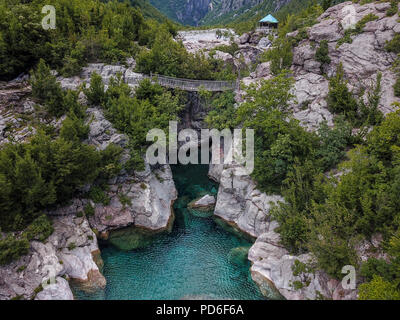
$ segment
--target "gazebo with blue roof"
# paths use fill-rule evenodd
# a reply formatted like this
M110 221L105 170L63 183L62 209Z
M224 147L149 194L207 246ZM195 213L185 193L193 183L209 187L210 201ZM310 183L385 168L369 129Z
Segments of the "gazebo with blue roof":
M259 29L263 30L264 31L269 31L273 29L277 29L279 23L277 19L270 14L268 14L268 15L259 21Z

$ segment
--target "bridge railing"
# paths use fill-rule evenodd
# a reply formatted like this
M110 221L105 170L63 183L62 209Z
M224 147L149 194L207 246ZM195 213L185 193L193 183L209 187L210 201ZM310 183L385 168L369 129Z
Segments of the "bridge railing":
M160 75L155 74L155 75L151 74L150 77L154 81L163 86L171 88L179 88L188 91L198 91L202 90L213 91L221 91L234 90L236 87L236 81L221 81L203 80L199 80L185 79L166 76Z
M235 81L224 81L202 80L185 79L166 76L155 74L148 75L140 74L136 74L136 76L125 79L128 84L133 85L139 85L143 79L150 79L153 83L157 83L164 87L173 88L179 88L186 91L197 91L204 90L217 92L231 90L235 90L237 85Z

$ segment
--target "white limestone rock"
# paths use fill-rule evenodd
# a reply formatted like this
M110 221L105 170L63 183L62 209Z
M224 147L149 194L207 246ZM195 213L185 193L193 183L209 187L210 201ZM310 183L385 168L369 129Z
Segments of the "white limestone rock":
M180 31L179 30L177 39L181 40L186 50L192 53L204 52L208 52L219 46L224 45L230 45L230 38L233 37L235 42L239 38L232 29L211 29L207 30ZM217 30L221 30L222 37L218 37Z
M100 263L99 259L94 259L99 251L96 236L90 228L86 217L78 218L73 215L62 216L58 214L52 218L54 231L44 244L33 240L28 254L5 266L0 266L0 300L15 298L32 299L72 299L72 294L69 286L62 276L82 282L88 288L105 287L105 279L101 274L95 260ZM44 289L36 294L40 287Z
M177 197L177 193L169 165L162 166L158 169L151 169L146 163L146 171L135 173L135 177L121 176L112 184L119 187L111 188L108 194L111 200L109 205L96 204L95 209L95 215L89 218L91 225L99 231L104 233L132 225L146 229L150 231L161 231L166 229L173 216L172 206ZM128 203L121 203L124 197Z
M229 223L235 226L245 233L255 238L268 230L271 222L269 211L271 207L270 202L275 203L279 201L283 201L282 197L275 195L267 195L257 190L254 182L251 177L246 175L242 176L236 175L237 171L235 166L226 166L221 174L220 183L214 214Z
M296 260L309 265L313 265L314 261L313 257L309 254L305 254L298 256L292 256L279 243L279 235L272 230L260 235L250 250L248 256L250 261L252 262L251 273L253 279L260 288L264 295L271 298L275 298L281 295L289 300L313 300L322 298L335 299L357 299L357 290L344 290L340 282L331 278L322 271L306 272L295 276L292 269ZM297 288L295 283L302 283L303 287Z
M201 198L196 200L195 200L188 204L188 207L192 209L204 210L205 211L213 209L216 203L215 197L210 195L206 195Z
M55 280L55 283L47 285L44 288L41 292L39 292L35 298L35 300L74 300L73 294L69 286L69 285L68 281L61 277L57 277Z

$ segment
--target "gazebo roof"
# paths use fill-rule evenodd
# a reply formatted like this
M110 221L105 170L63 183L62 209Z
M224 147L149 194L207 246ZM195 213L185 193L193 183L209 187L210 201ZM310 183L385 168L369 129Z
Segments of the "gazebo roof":
M278 20L270 14L268 14L268 15L259 21L259 22L274 23L278 23Z

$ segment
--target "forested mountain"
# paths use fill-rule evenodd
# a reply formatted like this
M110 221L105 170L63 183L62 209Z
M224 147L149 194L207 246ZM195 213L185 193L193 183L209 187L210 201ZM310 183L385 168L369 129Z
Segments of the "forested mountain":
M255 15L259 14L264 16L271 12L275 12L281 8L285 5L291 2L293 0L254 0L242 1L226 0L214 5L215 10L210 10L208 14L202 19L202 24L206 25L219 24L226 24L233 21L240 21L247 20ZM243 16L244 14L244 18L240 18Z
M149 2L157 8L171 19L185 25L198 25L203 17L209 12L210 8L211 0L151 0Z
M283 0L277 1L265 0L247 10L245 10L238 14L234 13L228 13L214 20L213 23L229 25L239 30L249 30L255 27L258 21L267 14L271 12L276 12L274 15L281 21L289 14L293 14L298 13L305 9L311 5L317 3L321 4L326 9L331 6L344 2L346 0Z
M167 18L166 16L148 2L148 0L130 0L132 7L139 8L145 18L151 18L161 22L165 21Z
M171 19L185 25L221 25L243 23L252 23L269 13L278 11L282 17L288 13L298 12L314 2L325 3L328 5L332 5L345 1L343 0L247 0L150 0L151 5L152 4Z
M173 33L174 25L147 2L140 0L133 1L133 7L128 3L119 3L115 1L102 2L94 0L82 1L69 0L51 1L36 0L29 3L8 0L0 2L0 14L3 19L0 22L0 79L5 80L16 76L20 73L28 71L42 56L54 68L65 74L72 74L77 72L85 63L98 61L111 62L121 61L138 52L138 45L148 45L160 30L157 20L162 21L169 31ZM57 28L48 32L43 29L40 23L42 18L41 9L45 4L54 5L57 13ZM156 18L156 20L145 18L145 16Z
M214 172L211 165L209 176L219 182L213 215L223 219L233 228L256 241L244 258L252 261L253 280L262 288L270 286L289 299L400 299L400 110L400 43L399 0L383 1L357 0L326 9L342 0L266 0L262 1L216 0L150 1L174 20L195 24L210 23L233 27L242 34L229 36L222 30L177 32L177 26L152 7L148 0L117 1L89 0L0 0L0 299L72 298L72 293L65 277L90 282L94 271L100 281L102 275L94 260L99 253L97 239L108 241L113 232L132 227L146 228L150 231L166 230L174 219L172 207L177 196L170 165L152 166L143 159L149 143L145 136L153 128L168 129L169 121L177 120L183 129L254 129L254 172L236 182L235 171L237 164L223 166L222 172ZM152 73L171 77L202 80L240 80L242 85L231 91L217 92L190 92L160 85L156 77L150 80L145 76ZM253 30L259 18L272 11L281 22L275 35ZM57 29L43 30L41 8L48 4L54 5L57 12ZM357 290L342 288L343 268L350 266L357 272ZM344 28L342 13L347 4L353 5L356 13L354 28ZM42 285L48 270L43 260L55 268L58 283L48 291Z
M240 14L265 1L265 0L183 0L150 0L151 3L170 18L183 24L188 25L208 25L218 23L216 22L228 21L235 15ZM266 0L272 7L280 7L284 3L291 1L289 0Z

